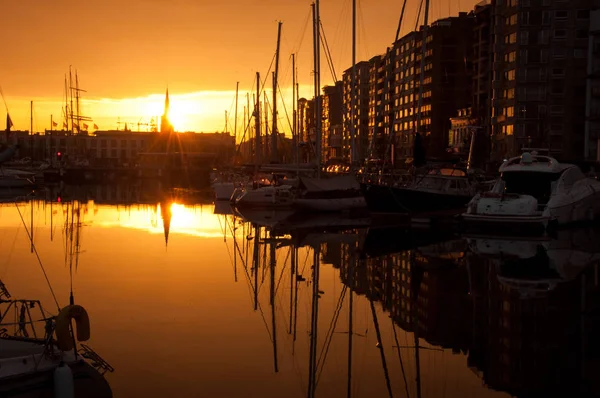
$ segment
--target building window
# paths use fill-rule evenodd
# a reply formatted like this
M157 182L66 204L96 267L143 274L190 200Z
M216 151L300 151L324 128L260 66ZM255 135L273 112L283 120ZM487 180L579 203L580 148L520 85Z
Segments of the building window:
M550 23L550 12L548 11L543 11L542 14L542 24L546 25Z
M586 58L586 49L581 48L577 48L575 49L574 50L574 58L580 58L578 59L585 58Z
M510 81L514 81L515 79L515 71L516 70L512 69L511 70L504 72L504 79Z
M514 107L504 107L503 110L502 114L507 117L513 117L514 115Z
M513 125L511 124L507 125L503 125L502 128L502 133L506 135L513 135Z
M590 36L589 35L588 29L580 29L576 30L576 38L579 39L586 39Z
M551 114L560 114L564 113L564 109L562 105L551 105L550 110Z
M504 56L504 60L506 63L515 62L516 58L516 51L512 51L510 52L505 54Z
M527 11L523 12L521 12L521 21L520 21L522 26L530 25L529 24L529 12Z
M543 0L542 5L543 6L549 6L551 5L551 1L553 0Z
M514 14L510 16L505 18L505 25L509 26L518 24L517 23L517 14Z
M517 39L517 35L516 32L514 32L510 34L505 36L504 39L504 43L507 44L512 44L516 43Z
M568 11L566 10L556 10L554 14L555 19L558 20L564 20L568 19Z
M521 31L520 34L520 43L521 45L525 45L529 44L529 32L527 31Z
M577 19L589 19L590 15L590 10L588 9L584 9L582 10L577 10Z
M553 51L553 57L556 58L565 58L566 56L566 49L564 48L554 48Z
M547 44L549 40L549 30L547 29L543 29L538 32L538 43L541 44Z
M566 29L556 29L558 30L554 30L553 37L554 35L554 39L566 39L567 35L567 33Z
M563 94L564 92L564 81L562 80L553 80L551 88L551 93L554 94Z

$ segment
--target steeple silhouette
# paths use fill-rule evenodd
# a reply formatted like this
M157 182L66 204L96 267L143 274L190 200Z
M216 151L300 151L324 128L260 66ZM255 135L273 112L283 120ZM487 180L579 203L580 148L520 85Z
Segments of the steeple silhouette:
M170 133L174 132L174 129L169 119L170 104L168 88L166 90L165 105L163 114L161 117L161 123L160 132L163 133Z
M170 226L172 215L170 204L168 201L163 201L160 203L161 211L161 217L163 221L163 225L165 241L165 247L169 246L168 245L168 241L170 229Z

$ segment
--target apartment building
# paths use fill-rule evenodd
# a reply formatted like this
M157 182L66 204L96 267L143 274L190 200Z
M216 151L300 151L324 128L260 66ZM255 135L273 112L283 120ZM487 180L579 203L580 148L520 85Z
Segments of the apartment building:
M367 155L369 134L370 76L370 65L368 61L362 61L355 64L356 75L355 90L352 89L352 82L353 68L351 67L344 71L342 80L343 84L343 121L342 144L342 159L349 164L352 160L352 145L354 144L354 149L355 162L362 163ZM352 131L355 131L354 143L352 139Z
M519 154L522 147L535 147L548 148L551 154L561 160L578 160L584 157L586 117L586 89L588 77L588 65L599 57L589 48L590 38L590 10L599 6L599 0L496 0L492 5L494 20L494 53L492 99L492 155L496 160Z

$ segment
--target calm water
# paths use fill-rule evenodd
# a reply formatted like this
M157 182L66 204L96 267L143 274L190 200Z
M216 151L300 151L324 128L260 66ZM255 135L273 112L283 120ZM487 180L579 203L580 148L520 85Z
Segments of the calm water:
M592 336L598 336L600 302L597 265L600 258L600 234L592 230L565 232L547 241L468 238L419 230L359 228L319 230L343 223L334 218L289 217L288 213L244 214L248 218L274 228L247 223L207 204L184 204L195 201L181 195L147 199L116 193L103 195L99 189L94 201L74 205L67 196L52 204L46 201L4 203L0 208L0 277L14 298L39 298L47 309L53 309L52 297L27 235L33 214L34 243L61 306L68 303L70 251L79 253L73 279L75 301L88 309L92 324L91 346L116 369L106 376L116 397L255 397L308 396L311 390L322 397L498 397L539 394L590 395L599 391L600 348ZM313 297L319 296L317 309L313 304ZM136 201L147 204L115 204Z

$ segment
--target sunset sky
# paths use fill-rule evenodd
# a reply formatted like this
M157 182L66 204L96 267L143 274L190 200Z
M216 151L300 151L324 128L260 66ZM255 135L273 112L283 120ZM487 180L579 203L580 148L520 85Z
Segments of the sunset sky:
M136 123L148 123L151 117L162 114L165 89L169 87L175 128L181 131L223 131L225 124L225 109L232 115L236 82L240 82L238 121L241 125L246 92L251 91L256 70L265 76L275 52L278 21L283 21L280 66L280 86L284 92L286 104L291 104L291 53L297 53L301 96L312 97L312 32L309 0L229 0L225 2L210 0L141 0L31 1L3 0L4 10L0 33L4 39L4 54L0 69L0 83L16 129L29 129L29 101L34 100L34 131L50 128L50 115L62 125L61 107L64 94L64 76L70 65L78 72L80 87L84 89L83 113L92 118L101 129L117 129L117 121L128 122L130 128L137 128ZM358 0L357 62L383 52L393 41L402 5L402 0ZM351 0L321 0L321 17L338 78L351 64ZM473 8L475 2L471 0L431 0L430 21ZM419 0L408 0L403 34L414 29ZM322 85L331 84L333 80L322 55ZM280 109L280 129L288 127L284 112Z

